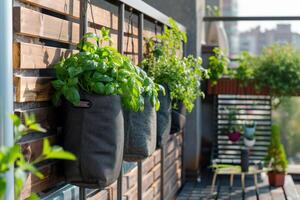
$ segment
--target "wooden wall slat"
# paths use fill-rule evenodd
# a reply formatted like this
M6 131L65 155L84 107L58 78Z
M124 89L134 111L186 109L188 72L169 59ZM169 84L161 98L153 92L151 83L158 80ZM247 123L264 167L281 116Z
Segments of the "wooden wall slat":
M43 69L52 68L54 64L58 63L63 57L67 57L73 53L78 51L69 49L50 47L47 46L20 42L22 43L14 43L14 60L13 65L15 69Z
M58 108L54 107L40 107L42 108L29 109L25 110L19 109L15 110L15 114L17 114L24 122L24 114L27 113L27 114L32 113L36 116L36 121L44 128L49 130L50 129L56 129L58 125L61 125L60 117L56 116L59 114L58 110L59 112Z
M22 2L31 4L32 5L42 8L47 9L52 11L75 18L75 19L79 19L79 13L80 1L78 0L54 0L56 1L50 0L21 0ZM117 30L118 26L118 16L115 14L98 6L92 5L92 9L94 17L95 23L112 29ZM88 5L88 18L89 22L93 22L93 18L91 12L90 5Z
M47 39L52 39L60 42L76 44L79 40L79 24L40 13L36 11L22 7L14 7L14 31L18 34L34 37L39 37Z
M46 189L53 187L59 183L63 181L63 177L61 176L62 170L61 166L54 163L50 163L52 164L45 165L39 168L40 172L46 177L44 179L40 179L36 177L32 174L29 174L26 181L24 185L24 187L20 195L20 199L26 199L31 193L35 193L40 192Z
M14 20L14 31L18 34L33 37L43 38L65 43L69 43L74 45L79 42L79 24L44 14L22 7L15 7L14 10L15 17ZM124 36L124 46L126 51L132 53L130 52L138 53L138 39L133 37L134 45L132 46L131 36ZM112 46L116 48L117 46L117 35L112 33L111 35L112 41ZM93 28L89 28L88 32L94 32L95 30ZM96 31L99 35L99 30ZM17 61L17 63L21 61Z
M24 154L27 161L31 162L38 158L42 153L43 147L43 139L38 140L33 142L25 143L24 142L21 146L22 150L23 155ZM48 137L47 138L52 146L53 145L56 143L57 143L57 137L56 135L52 135Z
M52 94L53 90L51 84L52 77L14 77L14 86L16 87L15 92L15 101L18 102L22 102L41 101L48 101L50 98Z

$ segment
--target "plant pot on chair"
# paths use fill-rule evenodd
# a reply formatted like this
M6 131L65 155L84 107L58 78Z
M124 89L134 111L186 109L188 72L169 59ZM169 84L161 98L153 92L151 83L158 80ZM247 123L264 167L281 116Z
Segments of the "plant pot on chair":
M284 185L285 180L285 176L286 176L285 172L278 172L270 171L272 172L268 172L268 174L269 184L274 187L280 187Z
M256 123L254 123L254 124L250 126L248 125L244 125L244 137L250 138L254 136L256 129Z
M65 111L64 134L64 148L76 155L77 159L76 161L65 161L64 166L65 174L67 182L71 183L80 187L95 188L101 189L113 183L118 178L121 168L123 159L124 137L124 128L123 115L120 97L113 95L110 96L94 95L81 92L81 101L79 106L74 106L70 103L65 101L64 105Z
M169 87L164 86L166 90L166 95L164 96L160 91L158 98L160 102L160 108L157 113L157 147L161 147L164 143L165 144L168 138L171 128L171 103L170 92L168 88Z
M244 143L246 147L250 147L249 148L254 146L255 145L255 141L257 140L253 139L249 139L244 137Z
M172 109L171 120L171 134L177 133L183 130L185 126L186 122L186 109L182 102L179 102L176 109Z
M238 131L233 131L229 133L228 134L228 139L232 142L236 142L240 139L241 135L242 134Z
M140 112L135 112L127 110L124 110L125 139L124 148L124 160L134 162L144 159L150 156L154 152L156 148L157 126L157 117L155 109L151 104L147 97L145 100L144 111Z

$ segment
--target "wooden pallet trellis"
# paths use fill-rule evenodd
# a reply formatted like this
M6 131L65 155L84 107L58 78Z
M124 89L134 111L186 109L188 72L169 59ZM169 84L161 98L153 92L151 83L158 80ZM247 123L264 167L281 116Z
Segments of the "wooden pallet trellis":
M234 122L234 124L243 125L245 120L254 120L257 125L255 136L256 142L253 148L251 149L250 160L252 163L254 162L263 160L266 155L270 139L272 118L271 98L268 96L232 95L218 95L216 105L216 119L217 123L216 132L217 132L214 146L213 159L216 163L229 164L239 164L241 155L240 152L243 146L243 138L241 137L240 141L235 143L230 142L227 135L224 131L228 126L228 112L223 109L225 108L231 108L236 109L237 113L237 118Z

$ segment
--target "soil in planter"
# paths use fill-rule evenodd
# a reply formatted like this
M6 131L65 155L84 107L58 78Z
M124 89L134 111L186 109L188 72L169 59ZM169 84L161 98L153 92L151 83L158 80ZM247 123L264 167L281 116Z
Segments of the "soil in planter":
M82 101L81 106L75 107L66 101L65 103L64 146L65 149L75 154L78 160L74 161L64 161L64 169L67 182L71 183L78 186L89 188L95 188L102 189L116 181L119 175L121 168L123 159L124 137L124 127L123 114L121 106L121 101L119 96L110 96L90 95L82 92L81 97Z
M125 138L124 151L124 160L134 162L144 159L151 155L155 151L156 147L157 119L155 108L151 104L147 98L145 98L145 104L143 112L136 112L125 110L124 111Z

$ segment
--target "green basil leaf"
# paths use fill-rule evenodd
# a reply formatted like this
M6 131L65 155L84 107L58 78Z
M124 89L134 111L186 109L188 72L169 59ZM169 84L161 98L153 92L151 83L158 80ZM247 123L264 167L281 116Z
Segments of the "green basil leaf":
M54 87L54 89L58 90L62 89L62 88L65 84L66 83L61 80L55 80L51 82L53 87Z
M93 87L93 91L97 94L104 94L105 92L105 87L103 83L99 82L98 82L94 84Z
M66 99L74 105L79 105L80 101L80 95L78 91L75 87L68 87L70 88L65 88L63 92L65 97L66 97Z

